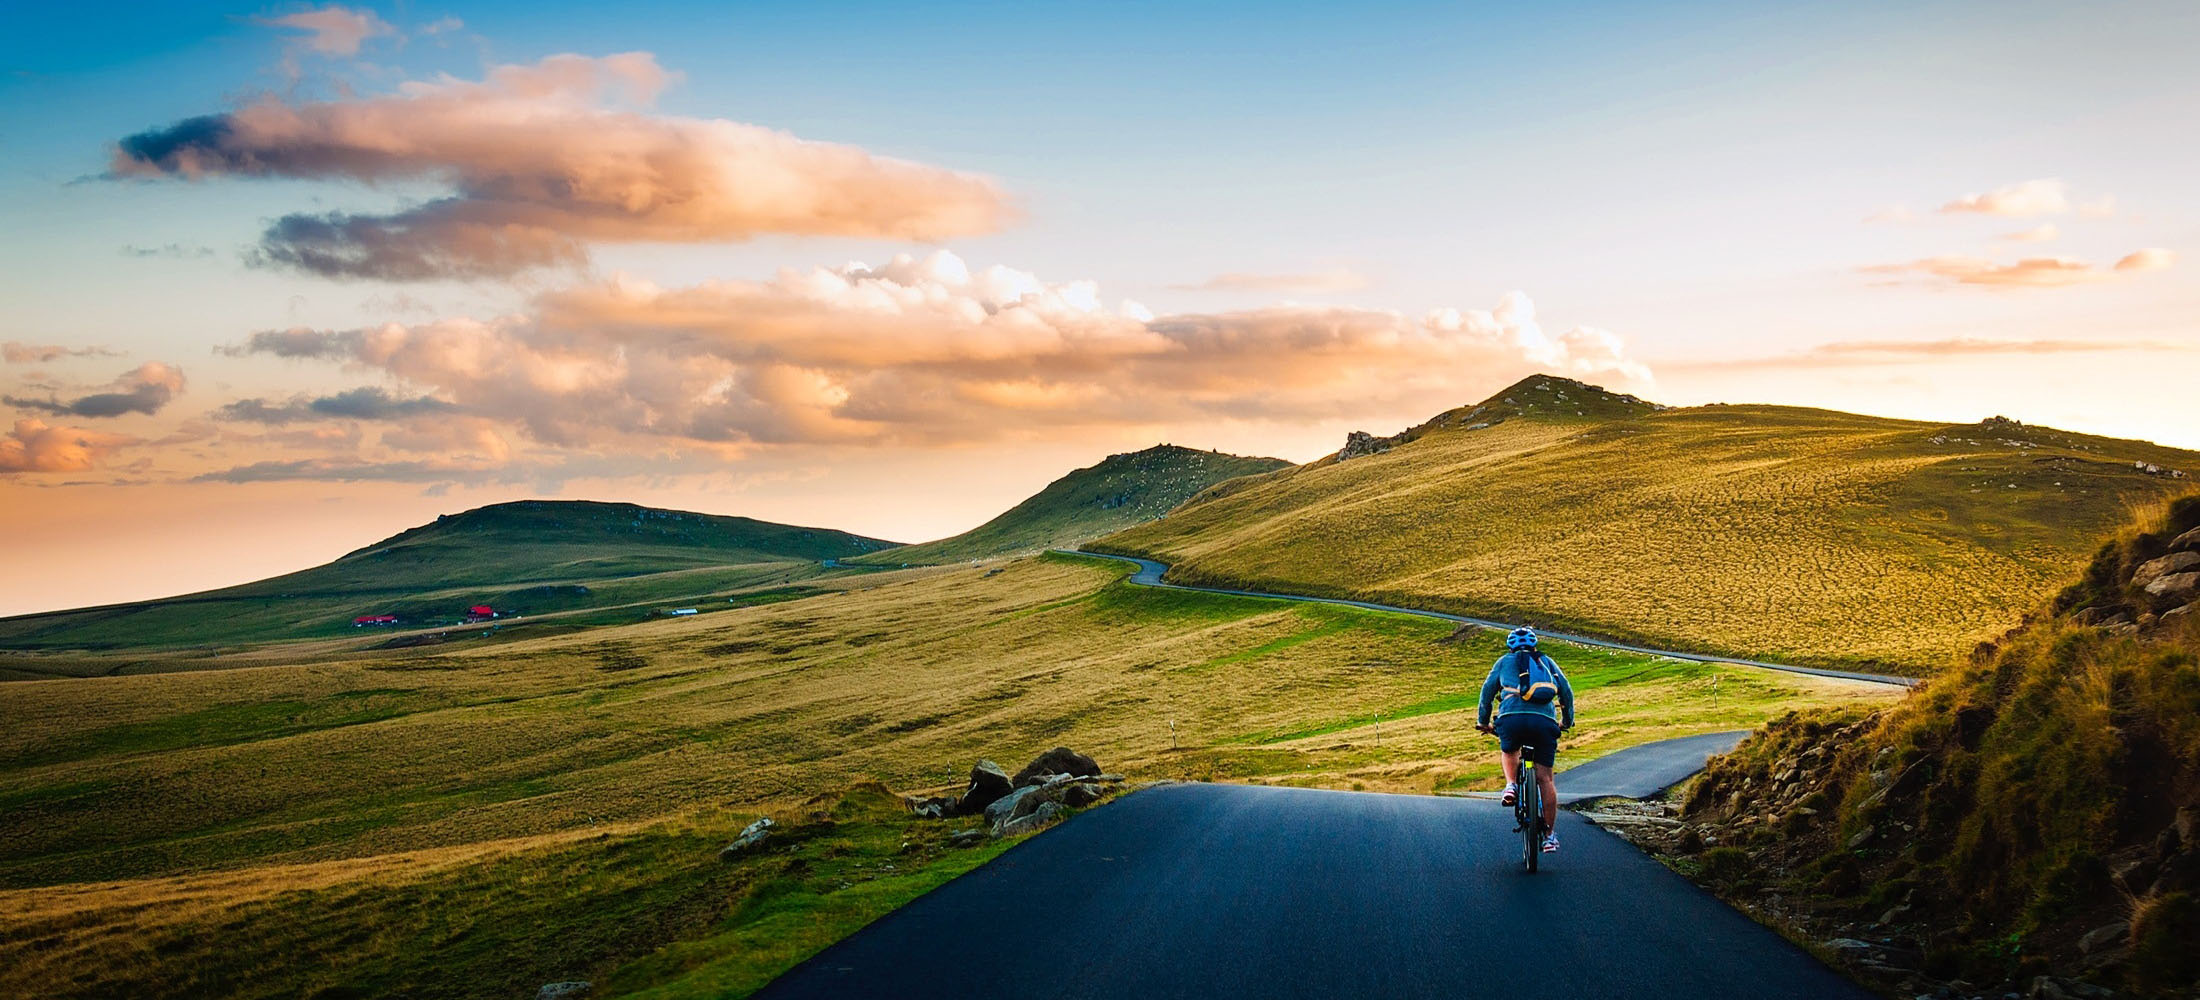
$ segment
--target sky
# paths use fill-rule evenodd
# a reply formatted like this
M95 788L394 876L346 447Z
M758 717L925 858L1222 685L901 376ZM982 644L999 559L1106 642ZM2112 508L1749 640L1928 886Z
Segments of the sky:
M525 497L620 500L926 541L973 527L1073 468L1160 442L1309 461L1335 449L1349 430L1389 433L1543 371L1675 403L1772 402L1959 423L1993 416L2200 449L2200 187L2200 7L2184 3L1545 4L220 4L56 4L10 11L0 61L0 614L154 597L241 582L315 564L446 512Z

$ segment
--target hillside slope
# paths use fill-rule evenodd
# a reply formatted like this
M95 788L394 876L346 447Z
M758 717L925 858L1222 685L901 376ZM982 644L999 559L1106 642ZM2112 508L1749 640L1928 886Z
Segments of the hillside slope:
M2200 454L2135 442L2064 433L1999 418L1959 427L1776 405L1666 408L1557 377L1536 375L1473 407L1451 411L1392 439L1356 439L1338 457L1212 488L1167 518L1106 537L1089 548L1171 562L1171 581L1349 597L1501 617L1708 652L1912 671L1932 668L2003 632L2052 591L2140 506L2190 488Z
M531 500L492 505L438 518L313 568L243 585L166 599L0 619L0 649L89 649L260 641L342 633L356 616L391 614L405 627L454 623L474 604L534 614L790 581L822 572L819 562L891 547L894 543L833 530L792 526L747 518L662 510L621 503Z
M1202 490L1229 479L1287 468L1291 464L1280 459L1246 457L1163 444L1137 452L1113 455L1093 466L1074 470L1014 507L973 530L949 538L909 546L853 560L857 563L927 565L1077 545L1119 529L1157 519Z
M2081 581L1968 666L1942 675L1894 710L1859 719L1854 712L1788 716L1715 763L1688 797L1687 816L1704 839L1727 845L1701 857L1703 873L1730 896L1785 907L1775 918L1820 934L1881 942L1877 976L1899 996L1922 992L1916 973L1983 984L2080 975L2130 996L2190 996L2200 981L2200 746L2200 509L2197 497L2177 502L2159 524L2105 547Z

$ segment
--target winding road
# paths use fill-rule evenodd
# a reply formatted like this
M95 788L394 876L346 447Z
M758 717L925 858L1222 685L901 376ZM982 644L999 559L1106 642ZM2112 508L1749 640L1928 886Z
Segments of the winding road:
M1472 799L1234 785L1186 784L1149 788L1086 811L909 904L801 964L753 996L775 1000L811 998L1388 998L1870 998L1870 994L1620 839L1569 813L1560 813L1561 851L1532 876L1521 871L1510 809Z
M1162 582L1170 565L1153 560L1078 550L1052 550L1060 553L1113 560L1137 566L1129 581L1135 585L1245 597L1328 604L1420 616L1508 631L1513 625L1496 621L1421 609L1336 598L1185 585ZM1921 683L1917 678L1830 669L1666 650L1558 632L1539 632L1545 638L1580 645L1612 649L1697 662L1729 664L1794 673L1906 687Z
M807 960L754 995L771 1000L856 997L935 998L1447 998L1549 996L1616 998L1868 998L1873 995L1618 838L1565 811L1557 824L1564 848L1533 875L1522 872L1511 810L1483 799L1214 784L1172 784L1146 789L1087 811L933 891ZM1700 770L1708 756L1732 748L1745 733L1713 733L1632 747L1558 773L1562 802L1611 795L1646 797ZM1136 564L1132 584L1248 597L1325 603L1506 627L1463 616L1355 601L1169 584L1158 561L1104 556ZM1666 651L1575 636L1554 639L1670 657L1904 686L1912 679Z

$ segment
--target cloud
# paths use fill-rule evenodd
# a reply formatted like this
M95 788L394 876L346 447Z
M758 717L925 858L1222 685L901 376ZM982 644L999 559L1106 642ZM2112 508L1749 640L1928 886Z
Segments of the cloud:
M1968 194L1942 205L1938 211L1945 214L1974 213L2018 217L2066 213L2071 209L2066 182L2058 179L2037 179L2004 186L1989 192Z
M1998 238L2004 241L2021 242L2048 242L2057 239L2060 235L2059 227L2052 223L2046 223L2030 229L2006 233Z
M79 471L93 468L109 453L118 448L137 443L137 438L63 426L55 426L34 418L15 419L11 432L0 438L0 473Z
M261 331L252 334L244 344L216 346L215 352L235 358L253 354L267 354L291 359L343 357L355 350L360 337L357 332L332 332L299 327L280 330Z
M979 441L1061 427L1105 427L1219 419L1301 422L1429 411L1538 369L1629 382L1649 378L1613 334L1589 327L1547 337L1527 296L1513 292L1494 310L1439 310L1420 317L1365 308L1292 306L1152 318L1135 303L1105 304L1091 281L1050 282L1003 266L972 270L951 253L900 257L884 265L783 272L769 281L723 281L672 289L618 280L543 293L524 314L339 331L263 333L234 350L338 359L428 389L467 413L519 427L536 442L575 449L654 440L734 447L762 444L927 444Z
M370 11L353 10L339 5L331 4L324 7L311 9L277 17L255 19L256 23L274 27L294 29L305 33L304 42L311 49L324 55L347 57L356 56L364 42L370 38L395 35L397 30Z
M2070 257L2031 257L2004 264L1981 258L1959 255L1944 255L1902 263L1861 267L1861 273L1897 276L1915 276L1929 281L1994 288L2049 288L2081 285L2114 278L2119 273L2135 273L2165 269L2174 262L2174 253L2152 247L2123 257L2112 269L2101 269L2088 262Z
M1923 341L1865 340L1828 342L1797 353L1767 357L1709 361L1661 361L1660 368L1676 370L1713 370L1848 367L1988 356L2035 356L2088 353L2192 350L2187 346L2163 341L2042 339L2014 340L1963 337Z
M367 184L420 180L447 185L448 194L390 214L300 213L280 217L263 235L254 260L331 277L405 280L506 277L532 269L579 264L593 243L738 241L771 234L868 237L925 241L991 232L1006 224L1014 210L993 181L979 176L878 156L857 147L807 140L754 124L653 114L614 103L645 104L674 79L650 54L635 52L597 58L557 54L532 65L495 67L479 83L447 78L404 84L396 94L294 104L270 97L233 112L192 118L124 138L113 152L111 177L342 179Z
M308 480L342 482L363 482L368 481L422 483L453 481L478 482L515 482L527 478L524 474L500 473L475 466L433 461L414 460L387 462L334 458L314 458L293 460L265 461L202 474L192 478L194 482L250 483Z
M180 369L158 361L146 363L120 377L104 391L83 396L66 403L57 398L44 400L12 396L0 397L8 405L24 409L33 409L59 415L93 418L116 417L131 413L154 415L184 389L185 381Z
M1231 272L1216 275L1198 283L1173 285L1173 289L1189 291L1268 292L1281 293L1320 294L1355 291L1367 288L1370 283L1366 277L1349 269L1333 269L1325 271L1306 273L1263 273Z
M2145 248L2127 255L2116 262L2114 269L2120 272L2146 272L2166 269L2174 263L2177 255L2172 251L2161 248Z
M14 341L0 342L0 360L10 363L48 363L68 357L102 357L119 356L122 352L103 347L71 347L63 345L50 345L30 344Z
M198 259L211 257L215 254L212 248L198 245L186 245L172 242L158 247L144 247L129 245L122 247L120 252L124 256L140 258Z
M240 399L224 405L215 412L218 419L276 425L306 421L340 419L365 420L397 420L454 413L458 409L451 404L432 397L402 397L371 385L316 398L298 395L277 404L261 398Z
M1891 205L1877 210L1864 218L1866 223L1881 223L1904 224L1916 221L1917 215L1906 205Z

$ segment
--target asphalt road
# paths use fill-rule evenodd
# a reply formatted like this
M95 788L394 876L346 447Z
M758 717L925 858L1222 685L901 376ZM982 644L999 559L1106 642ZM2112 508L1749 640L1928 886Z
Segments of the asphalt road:
M1147 789L1081 814L904 907L802 964L755 995L762 998L1359 998L1867 998L1871 995L1617 838L1562 812L1562 849L1533 876L1520 871L1510 811L1480 800L1190 783Z
M1343 599L1183 585L1162 582L1169 565L1154 560L1078 551L1071 554L1109 559L1134 564L1138 567L1129 580L1135 585L1249 597L1330 604L1414 615L1509 630L1513 625L1489 620L1427 610ZM1795 673L1909 687L1921 682L1915 678L1827 669L1665 650L1557 632L1538 631L1545 638L1580 645L1601 647L1698 662L1732 664Z
M1702 770L1710 756L1731 750L1749 733L1741 731L1678 738L1635 746L1576 766L1557 770L1554 779L1561 804L1607 796L1647 798ZM1558 763L1566 763L1562 750Z

